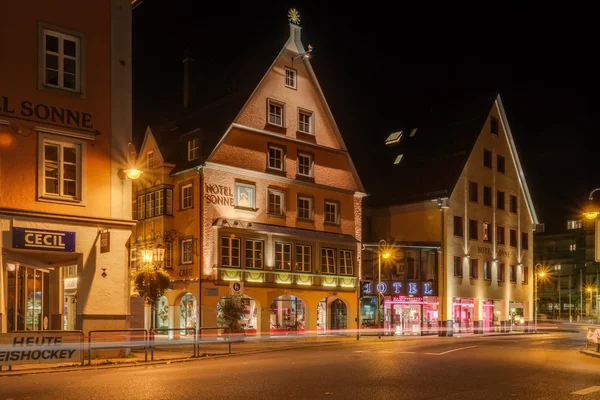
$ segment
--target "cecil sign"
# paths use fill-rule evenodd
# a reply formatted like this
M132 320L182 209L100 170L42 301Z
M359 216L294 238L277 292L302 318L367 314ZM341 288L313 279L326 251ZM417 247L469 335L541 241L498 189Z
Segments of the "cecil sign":
M68 232L49 230L45 230L15 227L13 230L13 248L19 249L36 250L45 250L71 252L75 252L75 232Z
M52 333L36 334L25 332L0 334L0 365L28 364L37 363L50 363L83 362L82 342L83 337L81 333L69 332L58 332Z

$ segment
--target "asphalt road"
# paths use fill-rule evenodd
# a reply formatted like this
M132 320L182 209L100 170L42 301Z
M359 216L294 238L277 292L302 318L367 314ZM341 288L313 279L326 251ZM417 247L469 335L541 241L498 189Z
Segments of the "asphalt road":
M346 344L273 352L174 364L99 370L86 370L0 378L0 400L17 399L238 399L459 399L600 399L600 360L582 355L578 351L584 343L583 333L553 333L544 335L528 336L430 338L402 341L379 340L372 338Z

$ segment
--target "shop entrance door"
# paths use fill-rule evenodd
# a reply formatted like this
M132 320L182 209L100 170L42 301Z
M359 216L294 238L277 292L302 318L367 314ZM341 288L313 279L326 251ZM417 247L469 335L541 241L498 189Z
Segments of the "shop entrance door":
M336 298L331 304L331 329L335 332L339 334L345 334L345 332L339 332L347 329L347 315L346 306L342 300Z
M48 329L49 307L49 272L46 270L15 264L7 264L7 331L24 330L43 330Z

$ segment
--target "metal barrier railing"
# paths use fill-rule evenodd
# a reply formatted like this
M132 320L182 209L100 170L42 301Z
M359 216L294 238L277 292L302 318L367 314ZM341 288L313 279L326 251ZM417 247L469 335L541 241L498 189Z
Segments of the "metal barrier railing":
M91 356L93 350L106 349L138 348L144 348L145 352L145 361L148 361L148 339L149 335L147 330L139 328L137 329L131 329L109 330L90 330L88 334L88 365L91 365ZM120 343L96 346L92 346L92 341L93 333L131 333L134 332L143 332L143 345L126 343L128 344ZM96 339L102 338L102 336L97 336ZM104 339L108 338L104 334Z
M232 352L231 337L231 328L227 327L200 327L199 329L198 327L198 332L197 336L200 336L200 340L197 340L197 348L196 355L197 353L199 357L200 355L200 347L202 331L207 330L217 330L217 338L218 336L218 330L222 330L228 333L225 339L228 343L229 354L233 353Z
M193 338L193 357L197 357L197 342L198 336L194 328L153 328L150 333L150 342L151 356L151 360L154 361L154 350L156 346L155 343L155 334L158 332L181 331L190 332Z

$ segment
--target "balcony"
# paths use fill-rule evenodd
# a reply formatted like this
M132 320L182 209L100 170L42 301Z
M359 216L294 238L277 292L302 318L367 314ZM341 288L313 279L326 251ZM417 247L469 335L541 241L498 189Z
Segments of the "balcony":
M352 291L356 289L358 285L356 276L346 276L323 274L306 273L275 270L256 270L222 267L216 268L218 275L218 280L225 282L242 281L251 285L261 286L278 287L311 288L316 289L321 288L328 289L335 288L341 291Z

